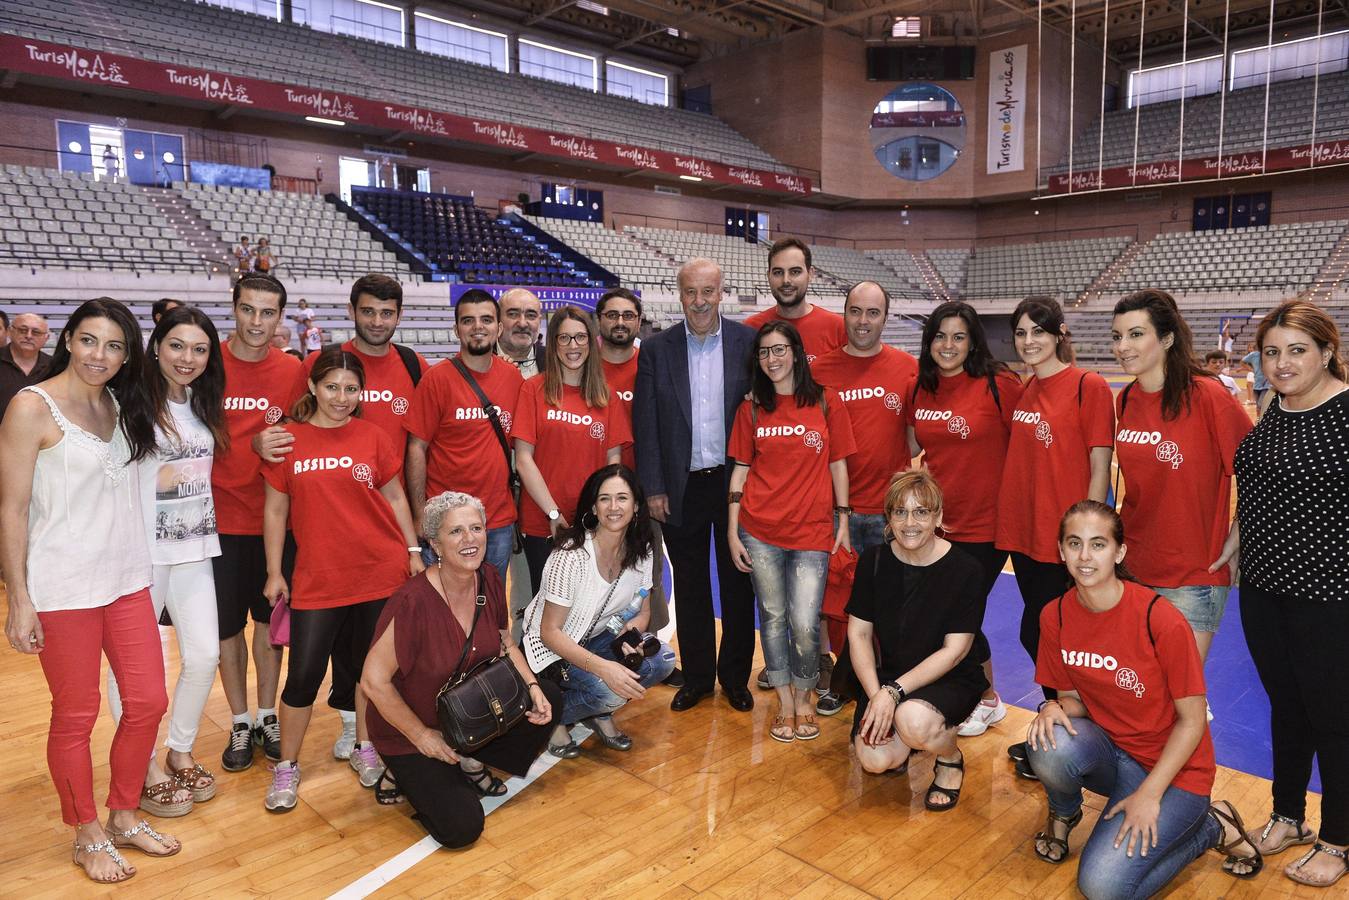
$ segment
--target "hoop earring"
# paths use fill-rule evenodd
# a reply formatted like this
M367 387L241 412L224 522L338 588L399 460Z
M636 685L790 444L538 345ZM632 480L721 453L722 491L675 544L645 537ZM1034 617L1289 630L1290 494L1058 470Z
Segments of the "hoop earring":
M584 513L581 519L581 523L583 528L589 531L593 531L597 529L599 524L599 520L597 515L592 511Z

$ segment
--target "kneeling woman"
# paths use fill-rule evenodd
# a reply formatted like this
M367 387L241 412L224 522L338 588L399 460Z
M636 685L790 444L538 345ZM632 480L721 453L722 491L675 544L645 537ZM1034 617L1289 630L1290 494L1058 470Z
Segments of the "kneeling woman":
M867 699L858 703L853 726L853 742L859 761L867 772L906 771L911 752L922 749L935 754L934 777L924 801L930 811L950 810L957 802L963 780L963 758L957 747L956 730L976 707L988 685L981 664L968 655L985 613L984 571L975 558L936 534L942 522L942 491L927 470L908 470L894 476L884 498L887 543L867 549L859 559L849 605L848 639L855 671ZM873 635L881 653L875 658Z
M365 378L358 356L335 347L321 352L310 373L307 392L295 405L288 431L295 435L291 453L280 462L265 465L264 539L268 576L263 592L273 606L290 592L281 569L288 517L299 548L295 563L287 676L279 712L282 751L264 805L271 812L287 812L296 805L300 775L298 756L318 690L333 656L343 658L352 672L361 670L386 598L424 567L400 477L403 455L381 428L356 418ZM357 743L349 762L364 787L375 787L384 768L365 731L365 695L356 691Z
M643 654L641 637L649 623L653 552L652 536L644 495L633 472L620 464L611 464L594 472L584 483L572 522L545 563L540 591L525 611L523 643L531 668L539 673L561 660L567 667L561 714L548 750L558 757L573 758L581 751L568 735L568 726L584 720L607 748L624 751L631 749L632 739L615 728L610 715L630 700L640 699L647 688L664 680L674 668L674 656L667 645L651 643L649 655ZM625 636L630 638L624 654L637 668L622 663L612 645Z
M484 564L487 541L486 513L480 500L464 493L446 492L427 502L422 522L440 563L395 590L381 614L361 678L361 688L372 704L368 711L370 737L428 833L445 847L464 847L478 840L484 825L481 796L505 794L505 785L485 770L484 763L522 777L544 747L562 699L556 685L534 679L511 635L503 579L493 566ZM437 724L436 698L440 690L457 671L467 672L503 653L527 682L532 708L514 728L483 746L473 760L460 757L446 742ZM459 667L466 641L470 649ZM476 603L484 604L475 619Z
M1252 878L1264 865L1259 851L1249 841L1235 808L1226 801L1209 804L1215 773L1214 751L1206 720L1203 669L1193 633L1183 615L1163 597L1126 577L1122 521L1112 507L1087 499L1069 508L1059 527L1060 553L1076 586L1043 609L1036 679L1045 687L1058 689L1058 698L1044 701L1028 732L1029 762L1046 789L1050 808L1046 830L1035 836L1035 853L1046 862L1060 863L1069 855L1068 834L1082 819L1083 787L1107 797L1105 809L1082 850L1077 886L1089 899L1152 897L1207 849L1230 854L1224 868L1237 877Z

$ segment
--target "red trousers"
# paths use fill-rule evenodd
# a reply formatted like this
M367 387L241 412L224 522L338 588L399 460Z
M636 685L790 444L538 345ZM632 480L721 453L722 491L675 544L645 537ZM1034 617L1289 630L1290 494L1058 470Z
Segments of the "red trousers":
M105 653L122 693L123 714L113 737L110 753L110 788L107 803L109 810L136 809L160 723L168 705L161 645L148 587L99 608L38 613L46 642L39 658L53 699L47 747L49 769L60 798L63 822L74 827L98 818L94 799L90 737L100 711L101 658Z

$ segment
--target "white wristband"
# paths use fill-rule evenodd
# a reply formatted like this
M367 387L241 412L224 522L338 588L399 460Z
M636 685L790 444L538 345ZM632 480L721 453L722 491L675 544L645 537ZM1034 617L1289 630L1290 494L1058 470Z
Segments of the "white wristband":
M409 553L416 553L420 554L421 550L421 546L408 546L407 549Z

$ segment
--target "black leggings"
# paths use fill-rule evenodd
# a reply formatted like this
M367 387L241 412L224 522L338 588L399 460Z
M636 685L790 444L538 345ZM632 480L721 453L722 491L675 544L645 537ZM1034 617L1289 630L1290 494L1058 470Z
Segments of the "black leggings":
M985 604L1008 558L1009 552L997 549L992 542L965 542L951 541L952 544L972 556L978 563L984 574L981 590ZM981 665L991 659L991 648L984 633L981 628L976 634L969 655L973 661Z
M1040 562L1013 550L1010 554L1016 580L1024 605L1020 626L1020 640L1034 664L1038 659L1038 649L1040 634L1040 616L1043 609L1051 602L1066 592L1072 584L1066 568L1061 562L1051 563ZM1043 687L1045 699L1055 699L1058 693L1054 688Z
M330 660L341 657L349 672L360 673L373 639L374 631L387 597L346 606L314 610L291 609L291 637L286 681L281 700L291 708L305 708L313 705ZM338 635L345 632L347 638L339 643ZM344 630L347 621L351 626Z
M1273 756L1273 811L1296 820L1304 818L1306 797L1314 756L1318 763L1323 789L1319 835L1328 844L1349 845L1349 723L1346 719L1343 692L1349 681L1349 603L1308 600L1266 591L1244 583L1239 591L1242 622L1247 644L1271 707L1270 728Z
M537 595L541 582L543 570L547 559L553 548L552 538L544 538L527 535L523 535L523 552L525 556L530 579L531 596Z

